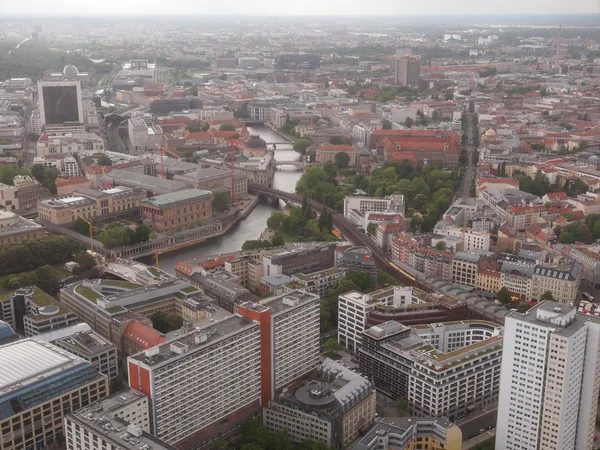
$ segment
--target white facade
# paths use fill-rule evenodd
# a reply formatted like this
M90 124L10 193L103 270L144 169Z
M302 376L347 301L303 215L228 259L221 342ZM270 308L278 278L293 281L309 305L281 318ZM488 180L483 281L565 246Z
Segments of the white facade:
M29 125L30 132L34 133L35 134L40 135L42 130L42 126L40 114L39 110L34 110L31 115Z
M353 291L340 295L338 301L338 343L353 352L357 351L362 342L362 334L366 327L368 313L374 310L376 305L381 304L388 306L401 306L424 302L416 293L412 287L404 286L394 286L390 288L386 288L367 294L363 294L357 291Z
M496 448L500 450L577 450L592 449L600 379L600 320L577 314L575 308L546 300L524 314L514 312L506 317L496 440Z
M356 219L357 215L353 211L355 210L362 214L359 215L363 217L369 212L395 212L404 215L405 207L404 197L401 195L391 195L391 196L383 198L356 196L347 196L344 200L344 217L350 220ZM362 226L362 218L359 223L354 224L356 225Z
M79 167L77 162L74 157L70 156L67 156L64 160L64 175L65 175L70 178L75 177L80 175L79 171Z
M152 117L148 115L141 116L137 115L129 119L128 124L129 137L131 145L133 149L139 149L156 150L157 146L161 144L163 135L162 128L157 124L152 123Z
M489 251L490 243L490 233L483 231L479 231L468 228L462 228L454 226L436 228L433 232L446 236L460 237L462 240L464 252L468 252L474 249Z

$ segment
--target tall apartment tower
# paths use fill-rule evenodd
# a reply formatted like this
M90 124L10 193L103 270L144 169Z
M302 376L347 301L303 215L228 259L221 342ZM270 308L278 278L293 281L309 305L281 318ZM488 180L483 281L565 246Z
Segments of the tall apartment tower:
M402 53L398 49L395 60L395 73L394 84L402 86L417 85L420 79L420 60L406 55Z
M523 314L515 312L508 315L505 322L496 441L496 450L577 450L592 449L600 381L600 319L576 313L576 309L567 305L550 301L545 301Z

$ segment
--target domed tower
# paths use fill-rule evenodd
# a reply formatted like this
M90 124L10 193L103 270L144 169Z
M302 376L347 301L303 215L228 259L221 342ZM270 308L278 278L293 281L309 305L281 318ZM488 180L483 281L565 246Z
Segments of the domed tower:
M77 77L79 73L77 68L76 67L76 66L69 64L70 65L66 65L63 70L63 75L66 77Z
M491 128L485 132L484 137L484 142L488 143L492 143L496 141L496 132Z

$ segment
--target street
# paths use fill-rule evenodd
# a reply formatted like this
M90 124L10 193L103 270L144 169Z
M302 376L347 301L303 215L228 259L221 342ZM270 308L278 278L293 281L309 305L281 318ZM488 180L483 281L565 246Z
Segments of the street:
M466 145L466 149L468 153L468 163L464 175L463 181L461 187L459 191L461 197L468 197L470 194L470 188L473 181L475 170L472 158L473 150L476 148L470 144L473 140L473 133L477 131L473 129L472 114L467 114L468 122L468 132L467 130L468 138L468 144Z
M456 423L462 431L463 436L463 440L467 440L472 437L481 430L485 430L491 426L492 428L496 426L497 410L497 405L490 405L490 406L483 408L479 411L461 420L457 420Z

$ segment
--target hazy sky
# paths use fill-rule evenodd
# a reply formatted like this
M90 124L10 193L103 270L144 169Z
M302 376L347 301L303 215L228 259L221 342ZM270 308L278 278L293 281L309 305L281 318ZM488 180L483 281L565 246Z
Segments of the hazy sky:
M371 15L430 14L566 14L600 13L600 0L440 0L295 0L289 1L273 0L231 0L211 1L189 0L16 0L0 0L0 16L35 16L64 15L70 16L109 15L179 15L202 14L255 14L300 15L367 14Z

